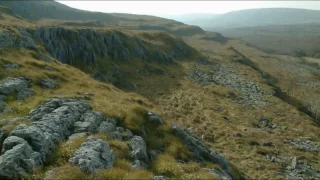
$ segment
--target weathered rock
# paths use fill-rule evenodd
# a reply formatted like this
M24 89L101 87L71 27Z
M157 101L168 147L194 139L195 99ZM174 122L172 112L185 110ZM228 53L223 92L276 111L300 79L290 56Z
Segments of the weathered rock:
M172 128L174 132L178 137L182 139L182 140L189 150L194 156L194 157L200 161L208 161L219 165L223 170L225 172L225 176L230 176L231 179L232 177L232 172L228 162L226 158L219 154L217 152L205 145L199 137L191 131L178 126L173 126Z
M20 144L24 144L28 143L23 139L15 136L11 136L7 138L6 138L2 145L2 149L1 152L2 154L11 149L15 146Z
M74 126L75 128L75 130L73 130L77 133L82 132L97 132L99 126L103 120L103 114L100 112L95 112L89 111L82 115L82 116L80 120L81 121L77 121Z
M239 74L239 72L235 72L228 64L222 64L218 66L209 67L208 72L199 69L195 69L190 73L189 77L201 85L215 85L217 84L229 88L234 91L238 92L240 96L229 96L233 101L239 103L248 105L250 107L259 107L267 105L272 103L265 98L266 95L271 95L274 93L273 91L265 90L257 83L249 80L245 77Z
M94 137L89 137L86 142L82 143L80 148L77 150L75 152L69 160L70 163L74 164L79 167L82 171L86 172L91 173L95 172L95 170L100 169L107 169L112 167L115 160L115 156L113 152L105 141L101 140Z
M5 64L4 67L6 69L18 69L21 67L17 64L9 63L7 64Z
M40 84L42 88L53 89L55 89L56 88L58 84L57 81L49 78L45 78L47 79L42 79L40 80Z
M17 95L16 99L18 100L22 100L26 99L30 97L34 94L35 94L35 91L31 89L26 89L19 91L17 94Z
M0 85L0 94L9 95L13 93L21 91L27 89L27 83L23 80L19 78L13 78L9 77L5 79L4 79L2 83Z
M5 31L1 33L0 36L0 48L13 47L14 45L14 41L11 37L9 32L7 31Z
M292 139L294 140L285 140L285 143L288 143L292 145L302 151L315 152L320 152L320 143L318 143L308 140L296 139Z
M12 95L10 94L16 93L17 96L16 97L17 100L23 100L33 95L34 93L35 92L31 89L28 89L28 87L27 83L28 83L25 78L12 78L11 77L4 79L0 85L0 90L1 98L4 99L5 99L7 95Z
M35 109L31 110L29 114L29 116L31 119L36 121L41 119L44 115L50 113L59 107L62 106L63 101L61 99L57 98L55 98L47 100Z
M320 169L313 167L306 163L297 159L296 157L295 157L275 156L266 155L266 159L269 161L276 164L281 167L284 167L282 168L281 168L279 173L284 176L288 179L297 179L301 180L306 179L320 179Z
M163 124L164 122L160 115L152 111L148 111L147 116L148 121L158 126Z
M107 118L106 120L101 123L98 129L98 132L103 133L109 133L113 131L115 131L117 122L117 120L113 118Z
M46 157L52 154L56 147L57 143L63 140L71 134L72 129L75 122L80 120L81 115L88 111L91 107L85 101L76 99L52 99L43 103L30 113L30 117L38 120L28 125L18 125L10 134L10 136L17 136L22 138L28 141L29 145L36 151L40 153L43 161L45 161ZM48 114L43 112L48 109L46 108L51 108Z
M285 126L280 126L275 123L272 122L272 120L264 117L260 117L258 124L258 127L263 130L267 131L268 130L285 130L288 128Z
M22 124L23 125L19 125L11 132L9 136L16 136L21 138L27 140L32 149L40 153L41 155L42 160L45 160L47 156L53 153L55 146L53 142L48 133L45 134L45 133L35 126Z
M39 152L34 152L32 149L25 140L22 139L17 137L10 137L5 140L4 145L5 153L1 156L0 157L0 178L13 178L15 179L21 177L26 177L33 169L37 168L42 167L42 163Z
M145 143L142 137L138 136L134 136L129 142L129 144L131 148L131 157L133 160L133 164L134 168L138 169L142 169L146 168L146 163L150 162L147 154L147 148Z

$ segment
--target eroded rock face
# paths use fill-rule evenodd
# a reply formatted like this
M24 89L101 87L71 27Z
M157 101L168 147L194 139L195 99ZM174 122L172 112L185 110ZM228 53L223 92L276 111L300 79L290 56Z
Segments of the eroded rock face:
M104 141L100 139L93 137L89 137L86 142L82 143L80 148L77 150L75 152L69 160L69 163L75 164L77 166L83 171L85 172L92 173L96 170L99 169L107 169L112 167L115 160L115 156L113 152L110 148L108 144Z
M228 177L228 178L232 179L232 172L230 168L229 163L226 158L219 154L215 151L211 149L205 144L202 141L198 136L191 131L178 126L173 126L172 128L174 132L178 137L182 139L182 140L189 150L194 156L194 157L200 161L208 161L219 165L224 171L224 176Z
M133 160L133 167L136 169L142 169L146 168L146 163L150 162L147 154L147 148L145 143L142 137L138 136L134 136L129 142L129 144L131 147L131 157Z
M0 33L0 48L25 48L33 50L37 52L42 60L49 61L50 61L37 47L31 35L26 29L21 28L19 29L22 36L20 37L15 34L12 34L8 31L4 31ZM16 66L13 68L16 69ZM9 66L12 67L14 66Z

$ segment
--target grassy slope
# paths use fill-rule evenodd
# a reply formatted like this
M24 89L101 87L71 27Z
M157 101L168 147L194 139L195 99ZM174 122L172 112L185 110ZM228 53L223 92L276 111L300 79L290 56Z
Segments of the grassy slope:
M231 91L221 86L199 86L185 76L196 66L206 71L207 67L196 63L196 57L182 61L172 66L165 66L157 64L151 65L164 71L164 75L132 76L127 78L139 87L137 93L126 93L110 85L94 81L87 75L72 67L55 62L48 64L32 58L29 50L9 50L0 55L1 63L12 62L22 65L20 70L0 70L0 78L8 76L29 76L36 82L41 77L60 77L63 81L58 90L44 90L35 85L33 87L37 93L33 98L29 98L24 102L11 102L8 106L16 106L20 115L24 115L41 101L48 97L59 95L68 96L81 95L87 92L96 94L90 101L93 108L104 112L109 116L119 117L129 127L134 128L136 124L140 122L141 113L138 109L154 109L162 114L168 124L174 123L183 125L192 129L220 153L226 156L234 165L254 179L267 179L276 177L279 169L275 164L265 160L265 154L277 154L285 156L295 156L299 159L306 159L311 165L317 165L319 154L306 152L302 152L287 145L283 145L283 140L301 137L320 137L318 129L307 115L301 113L294 107L272 96L268 97L276 104L266 107L260 111L251 110L233 102L225 96ZM213 63L228 63L248 78L261 84L263 88L270 88L257 71L247 66L232 61L234 53L227 48L231 45L259 64L261 68L279 78L277 72L268 71L267 67L273 69L257 57L269 55L246 46L238 41L230 41L226 44L222 45L213 41L202 40L203 35L184 37L184 40L195 48L214 51L214 54L206 54ZM124 157L111 172L101 172L101 177L125 177L129 174L133 174L137 177L149 177L151 172L156 174L160 172L170 174L174 177L182 177L181 172L182 167L172 160L180 155L185 155L189 153L182 151L186 148L173 139L169 132L163 127L168 135L160 145L167 147L166 156L161 156L155 165L151 167L149 172L132 172L128 167L128 160ZM56 157L48 168L60 166L59 171L61 176L72 173L76 177L83 177L82 173L75 168L66 165L64 157L69 157L72 151L66 151L63 143ZM284 125L288 127L289 131L276 131L271 133L255 128L255 124L262 115L269 118L279 125ZM118 64L119 67L129 73L144 66L138 61L133 64ZM128 151L120 142L109 142L119 153ZM270 140L276 147L251 146L252 141L260 143ZM209 177L203 172L188 164L194 171L190 173L195 177ZM42 69L46 65L52 66L58 72L48 72ZM159 144L153 144L155 136L151 136L148 145L154 147L160 146ZM285 73L283 73L284 78L280 80L279 86L285 89ZM232 135L239 132L242 134L241 139ZM84 140L80 140L71 150L75 149ZM19 24L21 20L13 19L13 23ZM35 25L23 21L27 27ZM135 35L137 31L125 30ZM11 27L11 21L5 28ZM318 61L313 59L307 61ZM153 43L162 43L157 41Z
M97 172L96 177L83 173L77 168L67 163L72 154L86 138L80 138L71 144L61 143L56 151L46 163L44 169L33 172L30 178L35 179L43 178L45 171L55 169L52 177L59 179L73 178L74 179L84 178L89 179L99 178L103 179L114 178L126 178L130 179L145 178L151 179L154 174L161 174L172 178L215 179L216 177L203 170L197 163L187 163L182 165L176 162L177 159L193 159L190 153L180 140L174 136L167 124L155 129L147 124L144 118L147 109L151 109L161 113L161 110L152 102L146 98L135 93L127 92L118 89L112 85L93 80L91 76L74 67L59 62L53 59L49 64L40 60L34 51L23 49L2 49L0 52L0 79L8 77L19 77L23 76L31 79L33 83L31 87L36 93L31 97L23 101L14 101L13 98L9 98L7 108L14 107L17 111L0 116L0 119L15 117L26 116L30 110L34 108L43 101L51 97L86 97L94 110L103 112L105 116L118 118L125 127L135 132L139 132L142 124L146 127L146 132L149 136L145 139L148 149L164 149L163 154L150 164L147 170L133 170L131 166L128 146L125 142L110 140L106 134L95 134L95 136L106 140L117 155L117 160L114 166L111 170L104 170ZM8 14L4 14L3 24L0 30L8 29L13 33L19 33L12 25L16 24L27 27L33 27L33 24L14 18ZM48 77L60 80L59 87L53 90L43 89L39 86L39 79ZM122 69L127 71L138 68L144 64L140 60L135 60L130 63L118 63L117 65ZM5 133L8 134L19 124L27 124L31 121L18 121L18 122L6 124L0 124L1 127L5 127ZM3 64L14 63L20 65L20 69L16 70L8 70L3 68ZM148 40L153 43L158 44L167 43L163 36L156 37ZM201 167L205 167L219 169L219 167L214 164L207 163ZM46 65L51 67L56 71L49 71L45 69ZM147 37L153 37L154 33L152 33ZM157 64L149 64L152 66L160 66ZM93 96L85 95L92 92ZM134 30L131 34L138 34ZM148 32L142 34L146 36Z
M302 152L287 145L283 145L285 139L290 139L308 137L312 137L316 139L319 135L318 127L313 123L311 118L300 112L294 107L273 96L267 98L276 104L265 107L259 111L248 109L240 104L235 103L225 97L231 90L218 85L214 86L199 86L185 76L195 66L201 69L205 70L206 66L196 64L194 59L189 61L184 61L175 67L168 68L169 73L165 75L155 75L148 78L133 81L141 87L138 92L150 99L161 109L170 123L178 123L192 129L221 153L227 157L234 165L254 179L267 179L277 177L280 169L274 164L265 159L266 154L276 154L286 156L295 156L298 158L306 159L310 164L318 166L316 160L320 156L316 153ZM239 41L231 41L227 44L223 45L210 41L201 40L202 35L187 37L183 39L195 48L218 51L221 54L209 54L210 60L214 63L227 63L239 71L243 76L261 84L263 88L269 89L270 88L258 72L250 67L232 61L233 52L227 49L229 46L239 43ZM255 125L261 116L269 118L276 124L289 127L287 131L279 131L267 132L256 128ZM276 147L252 146L252 142L257 142L261 144L269 141L273 143ZM232 135L240 132L243 136L239 138ZM250 47L251 52L262 53ZM243 43L236 48L242 47L248 49ZM251 55L249 51L245 51L245 54Z

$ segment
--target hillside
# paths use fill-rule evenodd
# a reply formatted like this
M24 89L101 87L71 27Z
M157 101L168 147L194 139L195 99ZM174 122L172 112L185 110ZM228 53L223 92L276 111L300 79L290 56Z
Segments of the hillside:
M239 40L227 38L218 33L199 31L194 31L195 27L172 21L171 27L165 24L169 21L149 16L133 16L131 20L120 21L115 25L94 20L26 19L20 15L13 14L14 10L2 7L0 13L0 171L0 179L151 179L155 180L172 179L288 179L299 178L303 179L320 178L319 160L320 156L319 105L319 59L274 55L263 52ZM140 23L144 28L137 28L136 17L147 20ZM125 14L110 14L118 19L129 16Z
M197 25L206 30L218 32L228 37L233 38L240 39L254 45L267 52L275 54L280 54L296 56L300 56L303 54L310 57L319 57L319 23L320 11L315 10L276 8L268 8L264 9L255 9L235 11L223 14L204 15L192 16L192 18L188 16L177 16L179 17L172 16L172 18L191 25Z
M261 9L254 9L242 10L234 11L223 14L215 14L203 16L199 15L194 17L197 21L193 21L192 25L197 25L207 30L217 30L233 28L246 27L264 26L275 25L289 25L298 24L315 23L319 23L320 11L314 10L301 9L279 8L263 8ZM179 21L186 23L190 22L190 17L186 16L178 16ZM177 19L177 17L173 16L172 19Z
M295 25L272 25L268 26L250 27L234 28L219 30L224 35L233 38L241 39L245 41L255 45L267 52L275 54L282 54L286 55L299 56L299 51L302 56L306 56L320 58L319 54L320 50L319 43L320 39L318 33L320 29L320 24L297 24Z
M106 27L123 29L140 30L159 30L164 31L180 36L202 33L203 31L202 29L196 26L189 26L177 21L162 18L153 16L140 15L136 15L116 13L111 14L105 13L91 12L80 10L75 9L59 3L53 0L46 1L21 1L18 3L15 1L0 1L0 5L10 8L13 14L17 15L27 20L32 21L41 21L37 23L39 24L48 26L57 25L55 26L66 25L73 26L96 27Z

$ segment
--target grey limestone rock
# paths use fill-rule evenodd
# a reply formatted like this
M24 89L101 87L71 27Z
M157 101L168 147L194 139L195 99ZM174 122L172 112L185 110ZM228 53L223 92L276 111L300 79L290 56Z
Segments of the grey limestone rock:
M0 157L0 177L3 178L13 178L13 179L21 177L26 177L33 169L37 168L42 167L42 163L39 152L34 152L33 150L28 144L25 140L17 137L10 137L5 140L4 145L5 153L1 156Z
M91 173L95 172L98 169L107 169L112 167L115 160L115 156L113 152L110 148L108 144L104 141L100 139L93 137L89 137L86 142L82 143L80 148L74 152L74 153L70 159L69 158L69 163L73 164L79 167L82 171L86 172Z
M56 88L58 84L57 81L49 78L44 78L46 79L41 79L40 82L41 87L44 88L50 89L54 89Z
M147 154L147 148L145 143L142 137L138 136L134 136L129 142L129 144L131 148L131 157L133 160L133 166L137 169L142 169L146 168L146 163L150 162Z

